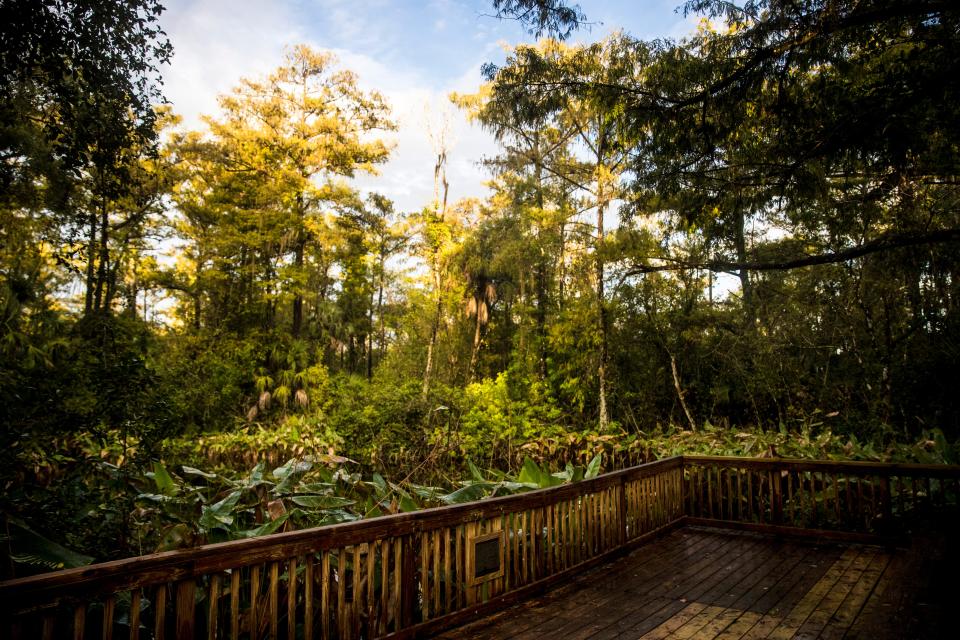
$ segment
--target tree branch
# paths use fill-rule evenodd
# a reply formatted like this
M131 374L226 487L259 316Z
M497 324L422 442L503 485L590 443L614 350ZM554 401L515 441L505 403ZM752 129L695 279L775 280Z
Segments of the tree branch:
M717 272L744 271L784 271L803 267L844 262L875 253L906 247L954 242L960 241L960 228L952 228L923 233L919 233L885 236L861 245L839 251L814 255L807 255L780 261L764 262L710 261L689 261L663 257L653 257L649 259L663 260L666 264L650 265L635 265L624 274L623 279L631 276L657 272L702 269Z

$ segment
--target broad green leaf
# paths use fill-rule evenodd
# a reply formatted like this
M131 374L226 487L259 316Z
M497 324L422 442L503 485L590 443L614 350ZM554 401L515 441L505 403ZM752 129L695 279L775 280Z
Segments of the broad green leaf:
M335 485L331 483L321 482L312 482L308 483L302 483L297 486L298 493L307 493L311 494L315 493L320 494L326 494L332 492L334 489Z
M177 491L177 486L173 479L162 464L158 462L153 462L153 479L157 487L159 493L166 495L174 495Z
M538 485L527 483L523 483L504 480L497 483L496 486L497 495L501 495L503 494L498 492L503 489L510 493L531 489L537 489Z
M313 467L313 463L307 460L300 460L293 458L282 465L276 468L272 471L272 475L279 480L285 480L293 474L305 473Z
M541 473L539 468L533 460L527 457L524 460L518 479L520 483L531 484L538 486L541 486L540 477Z
M273 484L264 479L265 462L260 462L252 469L250 475L245 480L243 484L244 488L253 488L265 484Z
M212 505L203 507L201 516L199 523L201 529L208 531L220 527L220 528L229 527L234 521L233 509L235 508L241 496L241 491L233 491L227 497Z
M472 483L449 494L439 496L439 499L446 504L456 504L468 502L481 499L486 495L487 490L493 486L486 483Z
M432 487L408 483L408 485L411 489L413 494L424 500L431 500L439 498L443 494L443 489L436 487Z
M400 499L399 504L399 508L401 512L409 512L416 511L420 509L419 505L407 494L403 494Z
M378 473L374 473L371 480L369 484L374 487L375 491L378 496L384 496L389 490L386 480Z
M212 479L217 478L217 474L205 472L199 469L194 468L189 466L183 465L181 468L184 474L202 477L206 479Z
M284 514L274 520L265 523L255 528L235 532L234 536L238 538L249 538L256 537L273 533L283 525L289 518L291 514Z
M597 454L590 462L587 467L586 471L584 475L584 479L590 479L594 478L600 474L601 467L602 454Z
M564 484L565 480L562 474L551 474L542 469L540 480L540 484L541 488L547 488Z
M147 493L142 493L137 495L137 499L144 499L159 503L179 502L181 500L175 496Z
M330 511L324 512L324 517L319 521L318 525L328 525L354 521L360 519L360 516L343 510L334 510Z
M93 558L67 548L37 533L28 527L23 521L10 517L8 520L9 538L6 542L9 547L10 559L17 563L35 566L50 570L55 570L78 567L88 565L92 562Z
M470 474L473 479L478 482L483 482L485 479L479 470L471 460L467 460L467 463Z
M328 495L298 495L291 498L294 503L301 506L312 509L335 509L355 504L356 501L344 497Z

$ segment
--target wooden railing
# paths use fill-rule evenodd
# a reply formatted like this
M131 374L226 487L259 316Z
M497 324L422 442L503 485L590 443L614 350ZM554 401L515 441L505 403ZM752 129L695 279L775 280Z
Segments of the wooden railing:
M495 610L620 553L683 521L683 459L676 457L553 488L471 503L116 561L0 583L0 633L15 638L305 638L412 637Z
M573 484L477 502L105 563L0 583L0 638L177 638L276 638L301 639L408 637L426 634L494 611L637 546L653 536L686 523L835 538L886 541L948 508L955 509L960 498L960 467L684 456L650 463Z
M757 458L751 459L724 457L684 456L684 503L687 523L813 536L825 538L888 542L904 535L914 526L921 526L948 508L955 510L960 500L960 467L936 465L910 465Z

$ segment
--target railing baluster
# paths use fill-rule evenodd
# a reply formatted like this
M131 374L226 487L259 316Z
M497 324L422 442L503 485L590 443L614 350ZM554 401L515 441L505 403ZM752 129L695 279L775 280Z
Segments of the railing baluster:
M154 636L155 640L162 640L165 636L166 610L166 584L161 584L156 586L154 604Z
M379 542L380 560L380 590L378 614L376 617L376 622L373 628L376 635L385 635L387 631L390 595L389 593L390 575L389 568L391 556L391 547L389 538L385 538Z
M81 604L74 608L73 625L73 640L83 640L85 636L86 608L86 604Z
M210 577L207 599L208 600L207 617L207 634L208 640L216 640L218 629L218 608L220 593L220 574L215 574ZM131 620L131 631L133 628L133 623ZM131 610L133 607L133 602L131 602Z
M273 640L277 639L278 629L278 619L279 615L278 608L278 597L279 568L278 562L274 561L269 564L268 607L268 621L269 637Z
M361 555L364 544L355 544L352 550L352 597L348 611L349 625L350 629L349 633L349 637L354 638L359 638L360 628L360 614L363 608L363 601L364 595L361 583L363 565L361 561Z
M134 587L131 593L131 597L129 617L130 629L129 640L139 640L140 613L141 601L141 591L139 587Z
M321 557L321 632L323 640L328 640L330 637L330 588L331 578L330 551L323 551Z
M103 640L112 640L113 636L113 621L116 602L115 596L111 595L104 599L102 615L102 636ZM179 631L179 620L178 622L178 633ZM179 617L179 608L178 610L178 619ZM191 624L192 622L192 614L191 616Z
M403 615L402 611L403 603L402 589L403 579L403 556L404 550L401 538L394 538L391 544L393 548L394 562L394 583L393 588L394 592L391 598L392 608L392 617L394 629L399 630L402 626L402 619Z
M252 638L258 638L260 635L259 601L260 593L260 566L253 566L251 570L250 595L250 606L249 617L250 633Z
M337 605L335 630L336 628L338 638L349 638L349 627L347 622L346 601L346 575L347 571L346 564L346 547L340 547L337 551Z
M241 577L241 570L235 567L231 572L231 640L239 640L240 622L240 599Z
M432 547L431 551L432 557L432 584L433 610L435 616L441 614L440 601L440 560L440 532L435 530L431 533Z
M298 561L297 557L293 557L288 560L287 575L288 573L287 588L287 632L288 640L295 640L296 632L297 579Z
M308 553L304 559L304 640L312 640L314 632L314 564L315 557L313 553Z
M177 582L176 591L176 608L175 627L177 640L186 640L194 637L195 617L195 602L196 582L191 578ZM104 640L109 640L112 635L108 636L105 631Z

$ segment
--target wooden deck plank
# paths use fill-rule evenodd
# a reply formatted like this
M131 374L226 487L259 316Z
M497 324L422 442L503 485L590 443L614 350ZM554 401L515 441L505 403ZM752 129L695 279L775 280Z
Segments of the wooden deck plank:
M735 542L720 536L712 536L703 538L702 543L679 549L675 554L662 556L652 572L645 564L646 571L637 571L630 575L619 575L619 579L605 575L600 582L589 587L578 595L579 605L569 610L565 606L546 612L548 621L535 629L531 629L525 634L516 635L517 639L543 637L545 632L551 632L547 637L566 637L572 633L585 639L603 627L591 626L584 626L584 616L590 611L609 607L611 602L623 598L623 584L643 584L653 588L664 583L671 576L675 576L677 565L690 565L690 558L702 555L709 557L722 553L725 548L729 548ZM619 574L630 567L630 563L617 563L620 568ZM645 595L645 591L641 587L639 595Z
M750 544L749 540L741 539L720 548L714 554L682 568L658 584L648 584L641 590L630 588L625 591L643 602L641 606L623 609L599 621L596 626L601 627L596 634L588 636L591 640L605 640L618 637L622 632L637 637L659 625L684 606L688 600L683 593L699 584L705 589L713 585L711 579L728 559L741 557Z
M760 566L737 585L738 589L731 592L730 596L739 596L716 618L695 633L692 637L701 640L706 640L721 636L729 628L739 622L740 626L729 633L726 638L738 638L757 622L761 616L748 610L788 573L794 569L808 553L808 549L798 545L783 545L776 543L774 548L777 551L769 561ZM747 612L754 615L744 617Z
M754 629L743 637L748 638L769 638L773 640L789 640L799 629L840 577L861 553L859 548L852 547L844 551L843 555L833 564L827 572L800 600L776 625L769 629L763 625L763 620Z
M960 524L954 520L934 524L920 523L910 549L899 549L893 552L890 562L847 633L846 638L876 640L904 637L925 638L953 637L956 633L954 620L957 600L956 576L960 573L960 552L950 537Z
M675 638L707 640L738 640L750 638L814 638L867 637L874 640L901 633L905 627L891 624L908 623L921 630L935 629L933 604L916 603L921 588L927 566L918 562L918 555L871 546L784 540L758 534L720 531L716 529L688 528L673 532L612 563L584 573L562 587L484 620L439 635L446 639L489 640L509 637L518 640L591 640ZM915 612L916 606L929 606L925 616ZM876 631L878 625L887 625L881 634L863 635ZM938 637L923 633L909 637Z
M771 548L764 540L755 537L750 540L750 546L739 556L730 554L718 559L710 573L705 572L686 585L680 585L663 595L671 602L666 607L632 627L629 632L633 636L640 636L661 623L663 618L673 616L688 602L704 600L708 602L722 592L726 586L740 577L740 567L750 566L757 561L757 556L769 553Z
M840 557L843 548L836 546L832 546L825 548L810 547L808 554L795 571L786 576L752 606L752 610L760 614L760 619L738 637L743 639L764 638L780 623L783 618L795 605L822 577L826 572Z
M878 554L878 550L870 548L864 548L858 557L830 589L821 601L799 629L792 637L798 640L813 640L817 638L837 612L841 604L852 591L858 583L864 581L864 575L873 560Z
M869 565L860 578L849 592L821 631L818 637L828 640L838 640L844 637L860 613L868 598L875 588L881 576L891 561L891 554L887 552L878 552L874 556Z

